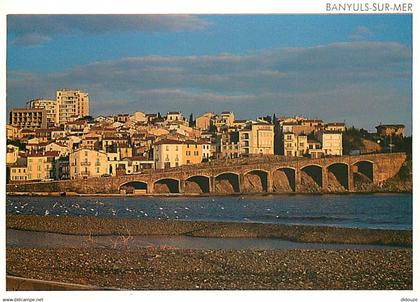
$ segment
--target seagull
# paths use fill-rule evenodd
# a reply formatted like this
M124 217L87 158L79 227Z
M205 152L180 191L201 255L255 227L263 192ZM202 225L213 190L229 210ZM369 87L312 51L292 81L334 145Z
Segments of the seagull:
M54 209L58 204L58 202L56 202L53 206Z
M49 215L49 211L47 210L45 210L45 212L44 216L45 216Z

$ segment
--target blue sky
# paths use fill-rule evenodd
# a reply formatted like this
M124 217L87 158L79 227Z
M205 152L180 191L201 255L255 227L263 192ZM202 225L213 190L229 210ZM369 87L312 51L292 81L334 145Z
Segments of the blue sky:
M186 114L213 111L233 110L239 119L269 114L286 115L302 114L331 121L344 121L348 124L373 130L377 123L405 123L411 132L412 19L410 15L129 15L80 15L76 16L30 15L8 15L7 75L7 108L22 106L29 99L41 97L53 98L58 87L85 89L90 95L93 115L140 110L145 112L180 110Z

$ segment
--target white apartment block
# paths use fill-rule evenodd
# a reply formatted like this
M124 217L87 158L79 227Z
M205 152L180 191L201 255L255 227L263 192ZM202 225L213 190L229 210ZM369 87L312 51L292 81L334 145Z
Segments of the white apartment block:
M85 116L89 115L89 98L88 93L77 90L73 90L64 89L56 91L56 100L58 104L59 112L59 123L62 124L75 119L76 118Z

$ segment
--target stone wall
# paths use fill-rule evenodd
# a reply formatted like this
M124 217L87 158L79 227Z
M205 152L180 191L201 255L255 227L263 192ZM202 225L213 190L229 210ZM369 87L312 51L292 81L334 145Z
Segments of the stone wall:
M129 175L60 181L13 184L7 184L7 192L55 192L66 193L73 192L81 194L119 194L122 186L128 182L139 181L147 183L147 193L151 194L156 193L172 193L167 189L160 186L156 192L155 184L159 179L170 178L180 182L181 193L201 193L196 183L186 181L193 176L202 176L209 180L210 192L202 193L234 193L233 187L238 187L244 193L275 192L337 192L348 191L337 180L337 175L332 174L327 168L333 164L340 163L348 169L347 176L348 182L345 186L351 191L357 191L360 185L353 186L354 181L361 178L355 164L361 161L372 163L373 173L373 184L378 185L391 178L397 174L406 159L406 153L392 153L390 154L372 154L366 155L334 157L318 159L295 158L291 160L274 158L269 162L266 156L260 163L254 159L247 164L243 161L236 165L224 165L204 164L194 165L167 170L154 170L143 174ZM320 166L323 174L317 176L322 178L322 186L317 185L313 178L301 169L310 166ZM294 188L292 188L286 174L280 170L287 167L294 175ZM222 176L226 173L233 173L240 176L227 180Z

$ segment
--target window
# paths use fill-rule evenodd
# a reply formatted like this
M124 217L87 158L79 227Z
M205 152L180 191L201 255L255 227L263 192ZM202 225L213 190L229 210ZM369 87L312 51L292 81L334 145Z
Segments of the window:
M169 146L166 146L166 151L169 151Z

